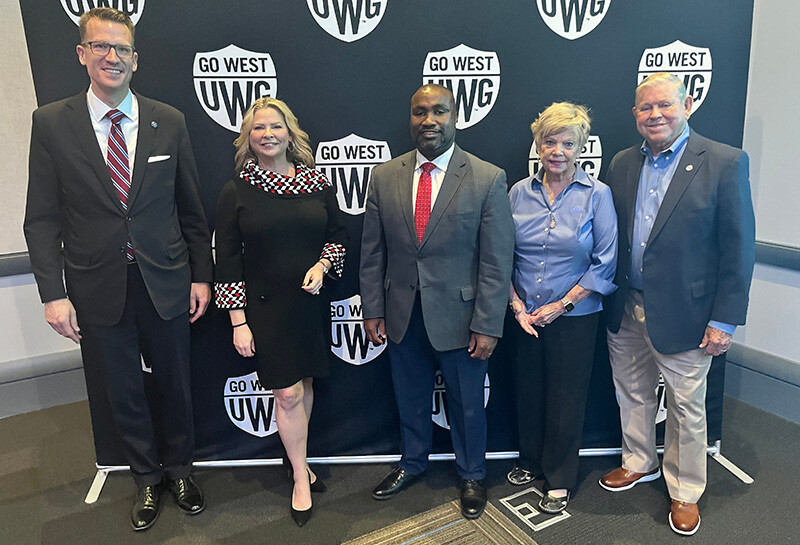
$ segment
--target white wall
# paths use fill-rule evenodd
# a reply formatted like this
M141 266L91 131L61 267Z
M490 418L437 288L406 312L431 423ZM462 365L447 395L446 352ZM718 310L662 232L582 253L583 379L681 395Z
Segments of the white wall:
M750 172L753 191L758 239L800 246L800 182L795 153L799 145L800 109L796 105L797 93L800 88L800 71L795 56L800 47L800 34L795 25L800 18L800 3L775 0L755 0L755 6L748 92L743 146L751 158ZM800 364L800 273L757 263L752 285L747 325L737 331L735 340L743 345L785 358Z

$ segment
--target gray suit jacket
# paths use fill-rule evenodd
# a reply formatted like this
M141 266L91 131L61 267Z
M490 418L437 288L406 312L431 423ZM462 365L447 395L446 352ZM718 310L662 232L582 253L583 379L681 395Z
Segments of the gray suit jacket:
M741 150L707 139L692 131L685 150L656 217L643 258L643 290L648 332L654 346L660 353L671 354L698 348L709 320L737 325L745 323L749 293L755 257L755 221L750 191L747 155ZM637 145L620 152L613 159L604 182L611 187L618 217L619 247L618 267L615 282L620 288L605 302L609 317L608 326L613 333L619 330L628 288L636 197L644 157Z
M514 232L504 171L465 152L456 146L434 206L422 243L418 243L415 228L412 193L415 150L374 168L372 172L363 228L360 281L364 318L385 318L388 337L397 344L403 339L408 326L417 288L419 288L425 327L433 347L439 351L468 347L471 331L500 338L502 333L513 259Z
M94 133L84 91L76 96L43 106L34 112L30 151L29 179L24 228L32 267L43 303L69 295L81 322L99 325L112 325L120 320L126 297L126 260L124 249L129 236L134 247L138 265L154 305L162 319L170 319L189 311L190 282L211 282L210 236L200 197L198 175L183 115L175 108L137 94L139 106L139 123L136 154L127 212L123 209L113 185ZM149 162L151 156L169 156L165 161ZM62 270L66 279L66 291L62 277Z

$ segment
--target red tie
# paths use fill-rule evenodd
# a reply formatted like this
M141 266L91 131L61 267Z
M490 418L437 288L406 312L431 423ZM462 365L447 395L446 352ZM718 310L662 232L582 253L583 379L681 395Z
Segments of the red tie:
M111 120L112 124L107 143L107 166L113 183L123 208L126 212L128 207L128 196L131 185L129 163L127 148L120 124L126 115L117 109L112 109L105 115ZM135 261L132 245L128 238L126 250L127 261Z
M426 162L421 165L422 172L420 174L416 199L415 208L415 225L419 244L421 244L430 216L431 210L431 188L432 184L431 173L437 166L430 162Z

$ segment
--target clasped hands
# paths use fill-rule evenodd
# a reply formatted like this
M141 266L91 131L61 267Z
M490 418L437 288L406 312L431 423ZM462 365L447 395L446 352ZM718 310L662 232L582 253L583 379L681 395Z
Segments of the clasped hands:
M512 303L512 309L516 319L525 332L538 338L538 331L533 327L544 327L552 322L566 312L563 304L560 300L542 306L538 308L531 313L526 313L524 302L517 300Z
M491 356L498 342L499 338L474 332L471 333L469 344L467 349L471 358L484 360ZM377 346L382 344L386 341L385 332L385 322L384 318L373 318L363 320L368 340Z

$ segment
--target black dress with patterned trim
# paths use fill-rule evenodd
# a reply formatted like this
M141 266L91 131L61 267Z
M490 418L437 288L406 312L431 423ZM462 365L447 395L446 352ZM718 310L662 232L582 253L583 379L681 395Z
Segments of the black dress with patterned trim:
M253 162L246 164L241 174L224 185L217 204L215 244L216 262L215 294L217 306L224 309L244 309L248 324L254 336L258 375L263 386L270 388L285 388L306 377L320 377L328 375L328 349L325 343L324 328L329 327L330 312L324 297L310 294L301 288L306 273L322 256L334 263L330 273L341 276L347 236L333 187L321 172L299 163L295 165L296 177L287 177L261 169Z

